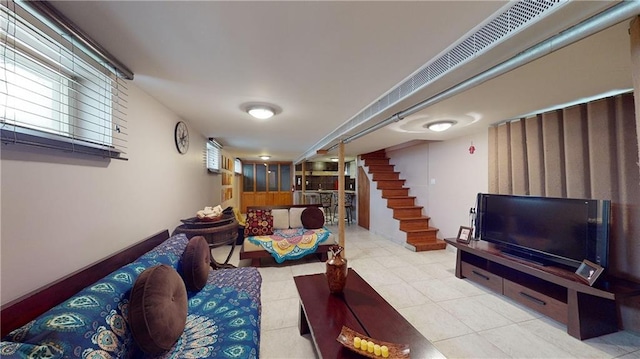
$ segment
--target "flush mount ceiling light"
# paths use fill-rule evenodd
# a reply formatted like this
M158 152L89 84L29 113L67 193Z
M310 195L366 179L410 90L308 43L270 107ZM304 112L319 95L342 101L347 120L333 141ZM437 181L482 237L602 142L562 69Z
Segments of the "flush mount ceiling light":
M414 116L410 116L400 121L390 124L389 129L397 132L406 133L412 133L423 134L437 132L433 129L429 127L444 122L448 122L457 128L464 127L480 121L483 117L481 114L473 112L469 112L465 114L439 114L437 113L429 115L422 114L418 114Z
M441 132L447 130L455 124L455 122L453 121L436 121L438 122L433 122L426 125L424 126L426 127L430 130L436 132Z
M256 106L251 106L247 108L247 112L252 116L259 119L267 119L271 117L275 114L275 110L272 108L268 106L262 105L254 105Z
M270 159L270 156L268 155L262 155L261 154L260 159L265 160L265 161Z
M331 161L333 162L337 162L340 160L337 158L331 158Z

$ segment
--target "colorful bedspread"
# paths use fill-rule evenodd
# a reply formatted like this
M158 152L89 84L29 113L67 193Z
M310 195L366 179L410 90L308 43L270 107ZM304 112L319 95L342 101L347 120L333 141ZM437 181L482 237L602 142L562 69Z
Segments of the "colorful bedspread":
M132 263L119 269L22 327L13 331L0 342L0 357L29 358L147 358L136 345L128 326L127 319L130 291L138 275L146 268L159 264L168 264L181 272L180 259L188 241L183 233L170 238ZM261 276L253 267L210 271L207 283L200 292L188 292L188 315L185 330L172 349L160 357L165 358L257 358L259 354L259 342L261 307L260 300Z
M325 227L318 229L307 229L303 228L283 229L274 230L274 234L267 236L252 236L246 237L250 242L263 248L273 256L277 263L281 263L287 260L293 260L301 258L310 253L315 252L318 246L329 238L332 233Z

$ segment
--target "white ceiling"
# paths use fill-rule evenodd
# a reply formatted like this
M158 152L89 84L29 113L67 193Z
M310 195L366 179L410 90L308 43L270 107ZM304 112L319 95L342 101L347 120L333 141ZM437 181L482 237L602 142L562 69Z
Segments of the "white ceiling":
M135 73L134 83L189 123L192 131L217 140L244 160L257 160L260 154L270 154L274 160L290 161L297 159L329 134L420 68L505 5L505 1L297 2L191 1L57 1L52 4ZM346 155L352 156L417 140L445 140L480 131L492 124L552 106L618 89L631 88L628 26L625 22L423 110L399 122L347 144ZM388 112L392 114L429 97L499 62L609 6L614 2L578 1L567 5L545 20L520 32L510 43L473 61L464 68L423 89ZM241 109L248 102L270 103L282 108L281 113L266 121L255 120ZM453 129L442 134L413 132L427 120L453 119L459 122ZM470 118L476 122L465 125Z

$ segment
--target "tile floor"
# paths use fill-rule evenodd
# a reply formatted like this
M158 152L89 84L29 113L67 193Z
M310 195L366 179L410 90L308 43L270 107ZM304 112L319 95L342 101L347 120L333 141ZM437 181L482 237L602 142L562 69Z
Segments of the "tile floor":
M584 341L580 341L566 334L566 326L538 314L504 297L495 294L466 280L460 280L454 276L455 252L451 250L415 253L398 244L375 235L355 225L347 225L346 230L346 254L349 267L355 270L448 358L611 358L640 359L640 335L624 331ZM277 358L315 358L315 353L309 335L300 336L297 328L299 301L293 276L325 272L325 265L314 258L278 265L274 261L264 260L259 270L262 276L262 308L260 357L264 359ZM223 259L229 248L216 248L214 258ZM239 262L237 250L230 263L248 267L250 261ZM338 226L328 226L336 234Z

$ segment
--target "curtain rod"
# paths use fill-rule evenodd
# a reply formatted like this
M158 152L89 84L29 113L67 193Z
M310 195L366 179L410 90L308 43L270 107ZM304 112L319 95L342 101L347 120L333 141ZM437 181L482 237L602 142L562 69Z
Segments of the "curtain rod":
M130 80L134 79L134 73L90 37L70 20L56 9L47 1L40 0L38 1L20 1L20 5L24 7L29 7L51 22L61 30L73 38L80 42L80 43L87 53L112 66L112 70L120 77Z

